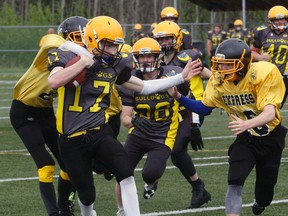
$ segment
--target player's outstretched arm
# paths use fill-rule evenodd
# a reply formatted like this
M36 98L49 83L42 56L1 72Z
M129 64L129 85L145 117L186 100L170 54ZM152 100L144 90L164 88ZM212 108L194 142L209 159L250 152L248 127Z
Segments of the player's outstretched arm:
M176 87L173 87L169 89L168 90L169 95L177 100L180 104L184 106L189 110L198 114L204 115L208 115L212 112L213 108L207 106L202 103L202 101L192 99L184 96L179 93Z
M131 76L129 80L123 84L122 85L126 88L130 89L134 91L139 92L144 95L152 94L152 93L164 91L173 86L178 85L184 82L184 81L188 81L194 76L198 75L202 70L202 68L201 63L196 60L195 61L189 60L182 72L182 73L178 74L174 76L163 79L158 79L154 80L144 81L134 76Z

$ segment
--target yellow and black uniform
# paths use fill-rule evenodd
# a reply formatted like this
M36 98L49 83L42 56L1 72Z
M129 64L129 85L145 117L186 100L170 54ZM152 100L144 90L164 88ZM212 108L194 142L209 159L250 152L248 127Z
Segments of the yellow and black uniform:
M133 125L129 130L127 138L124 146L134 170L137 165L146 153L148 154L142 173L142 177L145 183L151 184L157 181L163 174L165 170L167 161L173 148L179 124L178 117L179 104L169 95L167 91L150 94L145 96L135 92L119 87L119 93L121 96L123 106L133 107L135 112L135 116L148 119L152 130L147 131ZM177 74L183 70L179 67L173 66L163 66L159 68L159 73L155 79L160 79L170 73ZM131 74L143 80L143 78L141 71L133 70ZM188 83L182 85L184 91L188 92L189 88Z
M111 94L110 105L107 109L106 112L107 112L109 116L109 120L108 123L114 132L116 136L117 137L119 133L121 125L121 121L120 118L122 106L121 102L121 98L115 85L113 85ZM128 59L124 61L127 62L127 66L131 68L132 71L132 55L128 53L124 52L122 53L121 54L123 59ZM130 64L129 66L129 62L131 62Z
M264 207L269 205L273 199L274 189L277 179L281 156L282 151L285 145L285 131L281 125L282 118L280 114L280 105L285 91L285 87L280 74L274 64L264 62L254 63L249 70L244 78L236 85L232 82L224 82L221 84L212 76L207 85L203 98L203 104L210 107L214 107L223 108L229 115L233 114L245 121L259 115L265 106L270 104L274 105L276 113L275 118L268 123L259 127L248 129L248 131L238 135L236 139L229 149L229 165L228 183L234 185L243 185L247 177L256 164L256 182L255 197L258 204Z
M188 50L193 48L192 43L192 37L187 29L181 29L182 33L183 36L181 49L184 50Z
M95 198L95 188L93 184L92 165L93 157L115 175L117 181L119 182L129 176L132 176L133 172L129 169L130 165L125 152L120 142L116 140L113 131L107 124L109 116L106 110L110 104L111 92L114 84L122 84L131 78L131 70L128 66L130 62L126 62L124 57L120 63L113 67L101 64L97 71L90 71L85 82L76 88L72 88L61 86L58 90L58 104L56 117L57 121L57 129L60 135L59 137L60 151L66 166L72 182L81 198L81 203L91 203ZM50 65L48 67L50 71L57 66L63 67L77 55L70 51L63 51L59 49L50 51L48 55ZM76 180L82 178L82 183ZM81 186L85 183L85 189Z
M252 38L247 29L246 28L242 29L243 28L239 29L235 29L231 32L227 33L227 39L230 38L234 38L242 40L248 44L250 45Z
M134 34L131 34L130 38L131 42L131 46L132 46L140 39L145 37L146 35L145 33L140 30L136 30L132 33Z
M287 97L288 91L287 92L288 86L288 29L278 34L273 30L269 27L260 27L254 30L254 38L253 47L261 49L262 52L266 52L270 54L270 62L276 65L278 68L283 77L284 82L286 87L285 95L283 99L282 105L282 107L285 102Z
M255 202L252 207L252 210L255 215L260 215L273 200L274 190L277 181L281 157L285 144L285 138L287 131L286 127L281 126L282 118L280 112L280 107L285 91L285 86L278 69L274 64L263 61L251 64L252 58L252 53L250 47L243 41L236 39L229 39L222 42L217 49L215 55L212 59L212 66L211 68L213 75L209 80L204 93L202 101L192 100L182 96L178 99L180 103L189 109L195 112L205 114L209 114L213 108L223 108L231 118L228 128L237 136L235 141L231 144L228 151L229 159L228 182L225 205L227 215L236 212L240 216L242 199L242 192L245 181L255 166L256 170L255 197Z
M182 68L184 68L189 59L192 58L193 60L200 59L201 57L201 56L197 51L193 50L183 50L177 53L176 53L174 57L167 65L171 65L178 66ZM190 88L194 96L197 100L201 100L204 91L204 87L202 79L200 75L198 75L193 77L190 82Z
M71 187L67 172L66 174L64 164L60 157L57 142L58 134L56 128L56 121L53 108L53 99L56 95L56 92L50 88L48 81L48 77L50 73L47 68L48 63L47 58L48 51L61 45L65 40L61 37L55 34L48 34L30 67L15 85L13 93L13 100L10 112L10 119L13 127L22 140L25 146L31 155L36 164L38 171L40 188L40 192L47 211L49 215L58 215L58 207L61 212L69 211L67 202L70 190L64 190ZM45 145L48 147L60 165L61 170L59 179L58 192L59 199L57 208L56 198L53 184L53 180L55 163L50 153L46 150Z
M276 118L267 124L260 127L249 129L248 131L252 136L261 137L267 136L271 132L282 122L282 119L279 108L285 91L285 87L280 74L277 69L273 64L265 62L253 63L244 78L236 85L232 82L224 82L221 84L213 77L210 78L207 84L205 92L202 101L206 106L213 107L224 108L228 115L233 114L244 120L252 118L260 114L266 105L271 104L275 106Z
M187 151L188 144L191 140L191 142L202 142L201 134L199 126L203 121L204 117L199 118L199 114L194 114L190 111L189 111L184 107L180 105L179 115L180 121L178 131L176 138L174 147L171 156L172 161L175 166L178 167L182 174L192 187L194 192L199 190L201 188L200 192L193 194L189 208L197 208L212 199L209 191L208 193L204 187L204 184L200 178L197 180L197 184L191 180L191 176L194 176L197 172L192 159ZM200 55L197 51L193 50L183 50L175 53L174 57L171 60L167 65L171 65L178 66L184 68L190 58L194 60L199 59ZM195 98L197 100L201 100L204 92L204 87L202 79L200 75L197 75L192 78L190 82L190 90Z
M222 30L218 33L212 30L209 30L208 33L208 39L206 39L211 41L212 48L211 46L211 55L210 57L214 56L216 50L219 44L226 39L227 35L227 32Z

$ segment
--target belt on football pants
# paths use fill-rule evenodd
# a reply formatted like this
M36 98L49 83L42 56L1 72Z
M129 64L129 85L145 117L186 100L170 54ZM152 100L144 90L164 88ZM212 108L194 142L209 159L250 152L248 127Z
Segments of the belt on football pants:
M93 128L85 130L84 130L77 132L74 133L67 136L67 138L71 138L87 134L89 131L98 130L100 130L101 127L99 126L94 128Z

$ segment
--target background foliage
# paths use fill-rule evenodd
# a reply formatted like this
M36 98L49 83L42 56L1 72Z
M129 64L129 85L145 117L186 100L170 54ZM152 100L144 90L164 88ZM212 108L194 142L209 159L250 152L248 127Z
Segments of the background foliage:
M106 15L114 17L123 25L126 37L126 42L129 43L132 28L135 23L141 23L146 31L149 29L151 23L160 21L160 13L163 8L167 6L173 6L176 1L179 13L179 25L191 32L194 41L202 41L206 44L207 36L207 32L212 27L210 11L200 7L192 3L188 0L181 0L175 1L171 0L148 0L144 1L136 0L44 0L2 0L0 3L0 34L1 38L0 43L0 72L6 72L10 70L16 70L16 68L20 68L24 71L29 67L38 49L38 43L49 27L53 27L57 31L57 26L68 17L77 15L89 18L100 15ZM213 20L217 23L222 23L224 30L229 23L242 16L241 12L213 12ZM266 22L266 15L267 11L252 12L247 9L246 20L250 27L257 26Z

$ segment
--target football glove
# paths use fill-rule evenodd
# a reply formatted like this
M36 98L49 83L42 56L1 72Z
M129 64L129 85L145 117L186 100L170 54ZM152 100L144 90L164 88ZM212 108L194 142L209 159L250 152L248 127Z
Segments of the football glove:
M153 133L152 127L149 119L142 117L136 116L132 118L131 122L135 127L148 134Z
M99 71L101 67L101 62L94 57L93 56L94 63L89 69L88 67L87 76L88 77L89 77L98 72L99 72Z
M193 150L197 151L203 149L204 147L204 146L201 134L200 129L199 127L191 127L190 130L191 135L190 136L190 142Z

